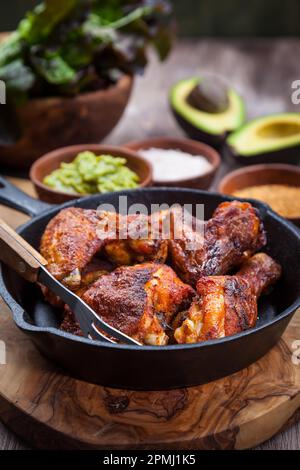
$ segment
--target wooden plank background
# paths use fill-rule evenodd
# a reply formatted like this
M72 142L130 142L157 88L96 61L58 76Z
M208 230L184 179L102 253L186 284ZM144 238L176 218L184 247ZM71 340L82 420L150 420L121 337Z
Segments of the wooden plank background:
M184 36L222 36L229 37L270 36L286 35L291 36L299 35L300 31L300 4L299 0L252 0L248 2L237 0L171 0L178 21L180 34ZM39 0L11 0L1 2L0 25L0 31L15 28L19 20L29 8L41 1Z

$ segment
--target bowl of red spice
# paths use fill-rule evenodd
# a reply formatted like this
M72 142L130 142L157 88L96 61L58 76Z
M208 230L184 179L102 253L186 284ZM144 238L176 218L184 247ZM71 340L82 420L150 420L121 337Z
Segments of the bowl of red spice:
M261 164L239 169L227 174L221 181L218 188L219 192L241 198L248 199L256 199L266 203L277 213L300 227L300 168L294 165L280 164Z

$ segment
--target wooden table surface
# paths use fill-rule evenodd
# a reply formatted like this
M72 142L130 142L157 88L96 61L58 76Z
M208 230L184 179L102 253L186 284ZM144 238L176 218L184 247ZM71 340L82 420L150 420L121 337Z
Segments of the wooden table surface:
M175 123L169 110L167 96L170 85L183 78L204 73L216 73L226 78L243 96L246 102L248 117L252 118L259 115L286 111L300 112L300 105L296 106L291 103L291 82L300 78L300 63L295 58L300 47L300 39L269 39L267 40L212 40L180 41L176 46L168 62L161 66L153 56L145 76L137 79L132 98L123 118L112 134L105 140L110 143L117 144L130 140L153 136L183 136L182 132ZM258 447L260 449L300 449L300 423ZM29 448L0 423L0 449L24 449ZM24 222L28 218L0 206L1 216L15 226ZM30 185L26 182L17 182L25 190L32 192ZM227 164L220 169L217 179L230 169Z

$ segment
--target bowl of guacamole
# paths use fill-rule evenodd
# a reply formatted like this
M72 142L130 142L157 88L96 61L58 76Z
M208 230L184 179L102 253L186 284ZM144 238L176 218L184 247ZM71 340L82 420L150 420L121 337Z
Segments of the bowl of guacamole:
M152 169L150 164L135 152L119 147L100 145L90 145L88 146L75 146L62 148L49 153L37 160L30 169L30 177L40 199L44 201L57 204L88 195L133 189L150 185L152 181Z

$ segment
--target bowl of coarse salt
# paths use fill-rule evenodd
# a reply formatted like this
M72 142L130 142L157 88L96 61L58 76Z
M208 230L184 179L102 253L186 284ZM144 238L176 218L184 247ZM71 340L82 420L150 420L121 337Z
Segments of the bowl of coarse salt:
M166 138L153 138L137 141L132 141L122 145L127 148L135 151L152 164L153 170L153 185L158 186L185 187L193 188L206 189L209 188L220 165L221 161L219 153L211 147L203 143L188 139Z

